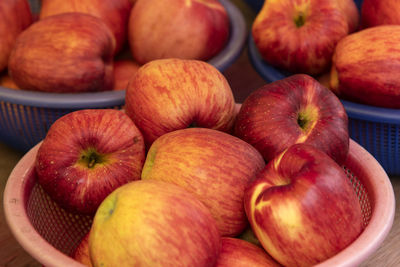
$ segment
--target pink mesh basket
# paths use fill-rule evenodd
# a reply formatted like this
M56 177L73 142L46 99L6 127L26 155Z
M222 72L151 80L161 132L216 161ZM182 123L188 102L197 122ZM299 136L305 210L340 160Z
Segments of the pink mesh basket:
M17 164L10 175L4 193L4 205L6 220L15 238L26 251L39 262L46 266L84 266L69 257L85 234L89 231L92 221L92 217L70 214L59 207L49 197L37 183L34 168L34 161L40 143L28 152ZM323 262L317 266L355 266L366 260L370 255L376 251L386 237L392 227L395 211L395 201L393 188L386 173L378 162L363 148L354 141L350 139L350 150L348 158L343 168L352 184L361 204L364 217L365 228L357 240L333 257Z

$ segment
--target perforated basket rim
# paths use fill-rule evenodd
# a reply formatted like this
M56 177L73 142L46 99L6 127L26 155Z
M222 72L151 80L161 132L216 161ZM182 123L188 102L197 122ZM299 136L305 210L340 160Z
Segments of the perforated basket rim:
M0 85L0 101L23 105L47 108L68 109L93 108L109 106L114 106L123 105L125 101L125 90L97 92L85 93L57 93L39 92L23 90L18 90L2 87ZM219 0L226 10L228 14L230 25L230 35L227 43L220 53L209 60L207 62L222 72L230 66L240 55L246 42L247 36L247 31L246 22L242 13L230 0Z
M382 123L396 124L400 124L400 109L385 108L366 105L353 102L346 100L340 100L344 107L349 118L368 121ZM278 69L273 67L263 60L256 46L253 38L251 32L248 37L248 52L249 58L254 68L257 72L265 81L270 82L274 82L285 78L293 74L286 71Z
M362 168L363 173L368 176L363 178L363 183L367 188L371 202L372 210L372 215L368 225L357 239L345 249L333 257L318 265L323 267L328 266L355 266L359 264L369 257L381 244L389 232L393 223L395 211L395 199L392 185L386 173L372 155L354 141L350 139L350 151L345 165ZM25 203L30 192L26 192L25 188L29 182L29 178L33 179L34 176L29 176L33 169L33 164L41 142L23 156L12 171L8 179L4 193L4 206L6 222L14 236L21 246L34 258L46 266L84 266L57 250L41 237L31 224L27 215Z

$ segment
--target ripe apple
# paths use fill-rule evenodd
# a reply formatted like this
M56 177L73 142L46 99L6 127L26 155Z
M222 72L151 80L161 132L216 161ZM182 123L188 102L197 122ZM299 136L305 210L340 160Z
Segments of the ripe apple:
M18 36L10 56L8 69L11 77L18 87L30 90L53 92L79 92L111 90L113 85L113 75L112 64L115 41L110 30L102 20L91 15L80 13L66 13L58 15L51 16L36 22Z
M225 237L221 237L221 249L216 266L217 267L263 267L282 266L277 262L263 249L249 242L237 238Z
M84 1L80 0L41 0L41 6L39 16L40 20L46 17L63 13L75 12L79 12L92 15L101 19L107 24L112 32L116 42L115 51L116 53L122 50L123 47L127 38L128 21L132 6L131 0L88 0Z
M400 2L397 0L363 0L361 7L361 27L364 28L372 27L382 25L396 24L400 24Z
M235 236L241 233L248 224L243 205L243 198L244 190L255 176L265 165L263 158L257 150L249 144L227 133L207 128L189 128L174 131L163 135L153 143L148 152L141 176L141 180L158 180L173 183L182 187L197 196L210 210L217 223L218 228L222 236Z
M217 0L172 0L168 1L152 0L137 0L131 12L128 29L128 40L133 57L141 64L147 63L152 60L167 58L174 58L207 60L217 54L225 45L228 39L230 30L229 18L225 7Z
M180 187L170 183L152 180L141 180L132 182L124 185L114 191L103 201L94 217L89 240L89 250L91 259L94 266L113 266L117 264L123 266L151 266L155 267L202 266L214 266L220 251L220 236L215 221L206 207L190 193Z
M114 60L114 64L113 68L114 74L114 86L113 90L124 90L126 89L129 82L136 73L140 66L138 63L132 60L128 59L117 59L119 60Z
M258 174L256 179L246 191L244 199L246 213L249 219L252 229L266 251L276 260L285 266L309 266L314 265L338 253L356 239L363 230L363 218L358 198L343 169L325 153L307 144L295 144L276 157Z
M83 238L80 242L76 249L74 251L72 255L72 259L73 258L80 263L82 263L82 264L90 267L92 266L89 251L89 240L90 230Z
M353 0L307 0L303 1L285 0L279 1L265 1L262 8L257 15L252 25L252 34L255 44L264 60L271 65L293 73L303 73L313 75L319 74L327 70L330 66L332 55L337 42L342 38L357 28L359 19L359 14L356 6Z
M36 162L36 169L38 177L38 182L53 200L68 211L84 214L94 214L103 199L116 188L130 181L139 180L145 158L144 140L140 132L126 114L119 110L105 109L90 109L75 111L59 118L52 124L38 151Z
M400 108L400 76L398 75L400 68L400 25L383 25L365 29L349 35L341 40L337 45L333 58L331 73L330 86L333 90L338 92L339 96L344 99L368 105L390 108Z
M1 0L0 3L0 68L0 72L6 69L8 62L9 56L14 45L16 39L20 33L24 30L32 23L33 19L31 11L29 4L27 0Z
M326 153L340 164L344 162L347 156L349 147L348 118L345 109L336 95L313 78L305 74L296 74L266 85L254 91L245 99L237 116L235 124L235 135L251 144L260 151L266 161L269 161L293 144L300 143L310 144Z
M235 100L230 86L225 77L213 66L206 62L195 60L171 59L162 59L153 61L141 66L127 87L125 102L126 111L141 131L148 146L158 137L170 131L195 126L215 129L228 132L232 130L235 117Z

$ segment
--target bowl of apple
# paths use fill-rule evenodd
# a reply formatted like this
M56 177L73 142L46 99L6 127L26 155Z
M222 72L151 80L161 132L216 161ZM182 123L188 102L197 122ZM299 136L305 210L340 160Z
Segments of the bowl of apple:
M264 87L251 94L242 104L235 103L231 88L222 74L208 62L176 59L153 60L139 70L127 87L125 110L99 109L78 110L62 116L53 123L44 139L22 157L9 176L4 193L4 207L7 224L18 242L33 257L45 266L67 266L127 264L170 266L232 266L232 262L243 262L245 266L290 266L299 265L340 266L357 266L371 256L382 243L392 227L395 210L394 192L387 174L373 156L348 136L347 115L339 99L328 89L308 75L297 75Z
M399 153L400 145L398 141L400 120L400 111L397 104L396 96L389 92L394 85L399 83L390 77L395 75L386 70L380 73L372 68L382 69L378 64L397 64L394 54L387 56L387 63L379 62L378 58L384 54L384 45L380 47L378 39L375 54L371 51L360 52L357 62L343 61L345 56L349 58L353 51L349 44L350 39L355 46L364 46L362 41L377 35L382 39L390 39L396 30L396 26L388 28L382 25L369 29L381 22L377 17L393 18L393 23L396 23L395 16L385 12L384 8L379 6L375 13L369 6L375 1L355 1L359 12L360 26L340 41L334 49L335 53L332 57L332 65L328 66L323 73L311 74L323 84L334 91L340 98L349 116L349 131L351 138L364 147L372 154L389 174L400 175L400 162ZM299 72L304 73L307 69L290 69L276 64L262 54L252 33L248 39L248 54L253 67L266 82L273 82L287 77ZM363 2L365 2L364 10L361 9ZM308 61L303 58L299 57L300 61ZM363 75L372 79L362 78ZM391 86L385 81L390 81ZM368 88L373 88L369 92Z
M206 61L222 71L229 67L240 56L247 37L245 20L239 9L228 0L215 1L212 5L204 5L197 2L185 9L180 7L180 0L168 7L171 12L165 13L165 7L159 6L159 11L176 17L175 23L163 23L152 6L153 14L146 12L149 0L135 6L135 21L129 20L130 11L133 12L132 1L127 0L111 1L89 1L91 12L84 9L88 7L77 1L68 5L61 1L22 1L18 1L17 13L10 12L9 21L0 22L1 33L13 40L19 39L15 46L9 48L10 59L0 63L1 72L0 85L0 141L22 151L27 151L43 139L51 124L59 117L75 110L103 108L122 109L125 102L125 88L129 79L141 65L156 57L191 57ZM170 35L171 30L160 26L150 34L144 31L153 29L143 25L152 25L157 18L161 25L182 28ZM15 28L11 27L20 17L25 17L26 21ZM11 8L11 3L4 2L2 8ZM69 18L63 12L73 13L75 17ZM206 21L204 17L215 17L214 21ZM136 41L146 36L146 42ZM182 49L180 44L194 49ZM53 25L55 30L51 31L49 25ZM186 23L181 23L179 19L185 19ZM169 42L164 41L167 33ZM157 50L159 54L150 54ZM25 55L36 55L29 58ZM195 33L189 29L197 29Z

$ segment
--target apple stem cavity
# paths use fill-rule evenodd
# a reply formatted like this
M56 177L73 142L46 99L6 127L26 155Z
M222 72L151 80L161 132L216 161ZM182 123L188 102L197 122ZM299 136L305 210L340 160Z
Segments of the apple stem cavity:
M105 157L97 152L93 149L88 149L87 151L83 152L79 160L79 163L88 168L91 169L97 164L104 163L105 161Z
M297 28L298 28L302 27L305 23L306 20L304 12L299 12L298 16L296 17L295 17L294 21Z

